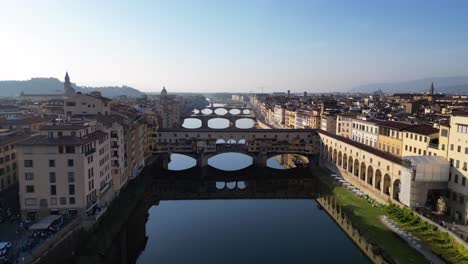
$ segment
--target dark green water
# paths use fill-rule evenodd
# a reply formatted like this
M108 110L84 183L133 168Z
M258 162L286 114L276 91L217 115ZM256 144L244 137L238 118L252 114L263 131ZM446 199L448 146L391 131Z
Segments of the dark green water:
M314 199L234 199L232 200L189 200L163 201L149 208L145 229L147 239L143 250L137 259L137 263L142 264L157 263L161 264L212 263L369 263L368 259L363 255L357 247L323 210L318 209ZM252 162L248 156L237 154L232 154L226 158L215 157L208 163L218 168L235 169L236 166L244 167ZM180 169L189 166L187 157L174 155L169 168ZM273 159L268 161L269 166L279 168L283 166Z

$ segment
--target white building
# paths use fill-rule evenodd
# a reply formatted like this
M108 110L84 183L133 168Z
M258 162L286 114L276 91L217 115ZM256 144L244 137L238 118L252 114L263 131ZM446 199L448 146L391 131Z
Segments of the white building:
M352 139L357 142L373 147L378 148L378 139L379 131L378 122L373 120L353 119L352 124Z

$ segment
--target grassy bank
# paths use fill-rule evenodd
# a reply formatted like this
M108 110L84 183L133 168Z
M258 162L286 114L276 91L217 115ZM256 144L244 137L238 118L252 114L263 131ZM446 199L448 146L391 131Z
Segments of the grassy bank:
M427 263L424 257L415 250L411 248L408 244L392 231L385 227L383 223L380 220L380 216L384 215L385 211L383 206L377 206L372 204L366 200L358 197L344 187L334 186L329 176L331 174L325 170L321 170L318 174L325 184L329 185L333 189L332 194L344 209L354 226L358 227L369 240L375 244L379 245L383 251L398 263Z
M423 220L410 209L408 208L402 208L392 204L386 207L385 210L386 214L408 232L420 239L445 261L449 263L468 263L468 251L445 232L441 231L435 226Z

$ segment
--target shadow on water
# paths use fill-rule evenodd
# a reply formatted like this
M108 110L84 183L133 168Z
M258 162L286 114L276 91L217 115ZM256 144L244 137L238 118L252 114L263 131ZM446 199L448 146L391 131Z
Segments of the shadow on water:
M299 168L287 170L277 170L269 168L250 168L239 171L222 173L218 170L205 170L203 177L201 169L196 167L180 171L168 171L156 166L150 166L144 170L142 178L147 178L139 183L145 187L144 193L128 218L123 223L118 234L111 238L100 237L100 239L114 241L107 250L100 250L98 260L92 259L100 263L136 263L137 258L145 248L148 240L145 224L148 218L148 212L151 207L167 200L214 200L253 199L314 199L329 192L326 186L321 184L319 180L303 168ZM221 181L226 182L237 182L237 188L226 188L220 189L215 186ZM103 219L106 222L114 219Z

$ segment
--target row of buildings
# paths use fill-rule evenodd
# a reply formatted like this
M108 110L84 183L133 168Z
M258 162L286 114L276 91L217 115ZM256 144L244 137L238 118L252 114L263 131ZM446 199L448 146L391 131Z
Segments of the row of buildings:
M115 101L104 97L98 92L87 94L77 93L70 89L70 81L67 73L65 80L63 97L37 102L25 102L23 97L18 107L23 111L11 111L0 119L0 192L19 185L19 202L23 217L31 219L50 214L94 215L112 201L130 180L138 176L148 162L152 160L151 154L156 140L156 132L159 126L169 127L178 126L180 106L176 98L167 95L165 88L160 96L152 100L126 99L128 101ZM23 107L31 105L37 106L33 108Z
M333 135L334 140L339 140L345 145L353 144L362 150L367 149L371 152L379 153L391 160L397 160L401 163L417 157L424 157L428 160L436 160L443 158L450 166L439 180L444 178L443 197L447 204L446 212L456 220L464 224L468 224L468 188L465 183L468 173L468 100L464 99L459 96L450 96L451 99L457 97L459 101L447 100L448 96L434 94L434 89L432 84L428 94L398 95L344 95L340 96L332 95L316 95L312 97L285 95L281 96L263 95L255 95L251 97L250 101L256 112L262 116L264 121L273 127L286 128L301 128L305 127L318 129L327 135ZM407 112L408 104L417 105L416 109ZM375 187L367 185L362 185L373 192ZM402 173L399 169L394 178L400 178ZM339 159L331 154L331 161ZM351 168L351 175L355 170L360 168ZM395 188L405 188L399 184Z

